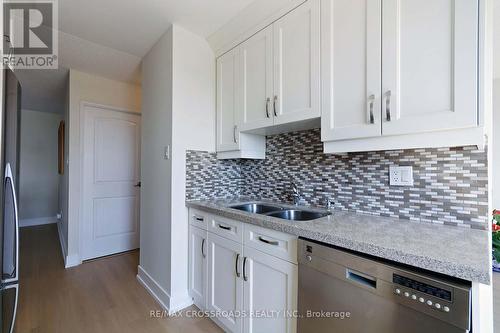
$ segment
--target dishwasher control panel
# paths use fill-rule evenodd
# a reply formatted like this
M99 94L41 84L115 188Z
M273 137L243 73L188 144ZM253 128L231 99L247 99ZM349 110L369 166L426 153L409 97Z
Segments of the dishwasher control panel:
M452 302L452 292L448 290L435 286L403 276L397 274L393 274L393 283L404 287L409 288L421 293L436 297L445 301Z

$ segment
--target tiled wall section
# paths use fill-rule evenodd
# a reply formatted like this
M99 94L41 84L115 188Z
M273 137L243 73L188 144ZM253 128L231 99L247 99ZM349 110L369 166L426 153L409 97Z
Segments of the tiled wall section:
M405 150L377 152L351 153L340 155L323 155L319 129L271 136L267 138L266 160L217 161L214 154L188 151L187 160L187 199L198 199L242 195L277 200L291 201L290 193L291 181L296 182L304 198L304 204L323 205L327 199L335 200L336 208L371 214L486 229L487 225L488 208L487 153L474 147ZM388 170L390 165L412 165L414 172L414 187L389 186Z

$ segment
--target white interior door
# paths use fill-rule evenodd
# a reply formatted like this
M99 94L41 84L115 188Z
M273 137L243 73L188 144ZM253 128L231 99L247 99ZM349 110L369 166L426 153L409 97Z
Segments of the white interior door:
M382 62L381 58L382 0L321 0L321 20L322 28L321 39L322 107L322 141L328 141L381 136L381 78Z
M83 183L82 246L82 256L84 260L135 249L139 247L139 219L140 189L136 185L140 180L140 130L141 119L140 115L85 105L84 109L83 146Z
M320 0L309 0L273 24L274 32L274 86L275 94L273 102L276 110L275 124L281 124L319 117L321 115L320 107Z
M383 105L383 135L393 135L462 128L477 126L478 115L477 108L478 0L383 0L383 26L382 47L383 61L382 67Z
M241 95L242 113L240 121L240 130L243 131L273 125L273 112L272 108L273 88L273 30L271 25L250 38L240 46L241 87Z

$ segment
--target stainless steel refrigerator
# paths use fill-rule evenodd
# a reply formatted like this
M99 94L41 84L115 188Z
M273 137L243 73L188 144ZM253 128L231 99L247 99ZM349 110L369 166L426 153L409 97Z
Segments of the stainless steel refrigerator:
M2 78L3 99L1 105L0 122L0 169L3 176L3 186L0 186L0 206L2 210L0 216L2 222L0 226L0 248L3 252L0 256L2 271L0 290L1 317L0 321L1 333L12 333L14 329L19 293L19 228L17 195L19 187L19 155L20 133L20 115L21 87L14 73L10 69L0 71Z

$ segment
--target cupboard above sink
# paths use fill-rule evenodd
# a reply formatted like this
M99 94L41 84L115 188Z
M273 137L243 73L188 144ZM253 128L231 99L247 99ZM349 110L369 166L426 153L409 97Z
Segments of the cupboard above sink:
M219 56L217 60L217 146L218 158L265 158L265 135L321 127L325 153L336 153L380 150L445 147L475 145L480 147L484 146L484 87L484 42L479 39L485 24L484 11L477 0L383 0L363 1L341 0L308 0L287 10L273 22L258 25L248 39L235 43L233 48Z

